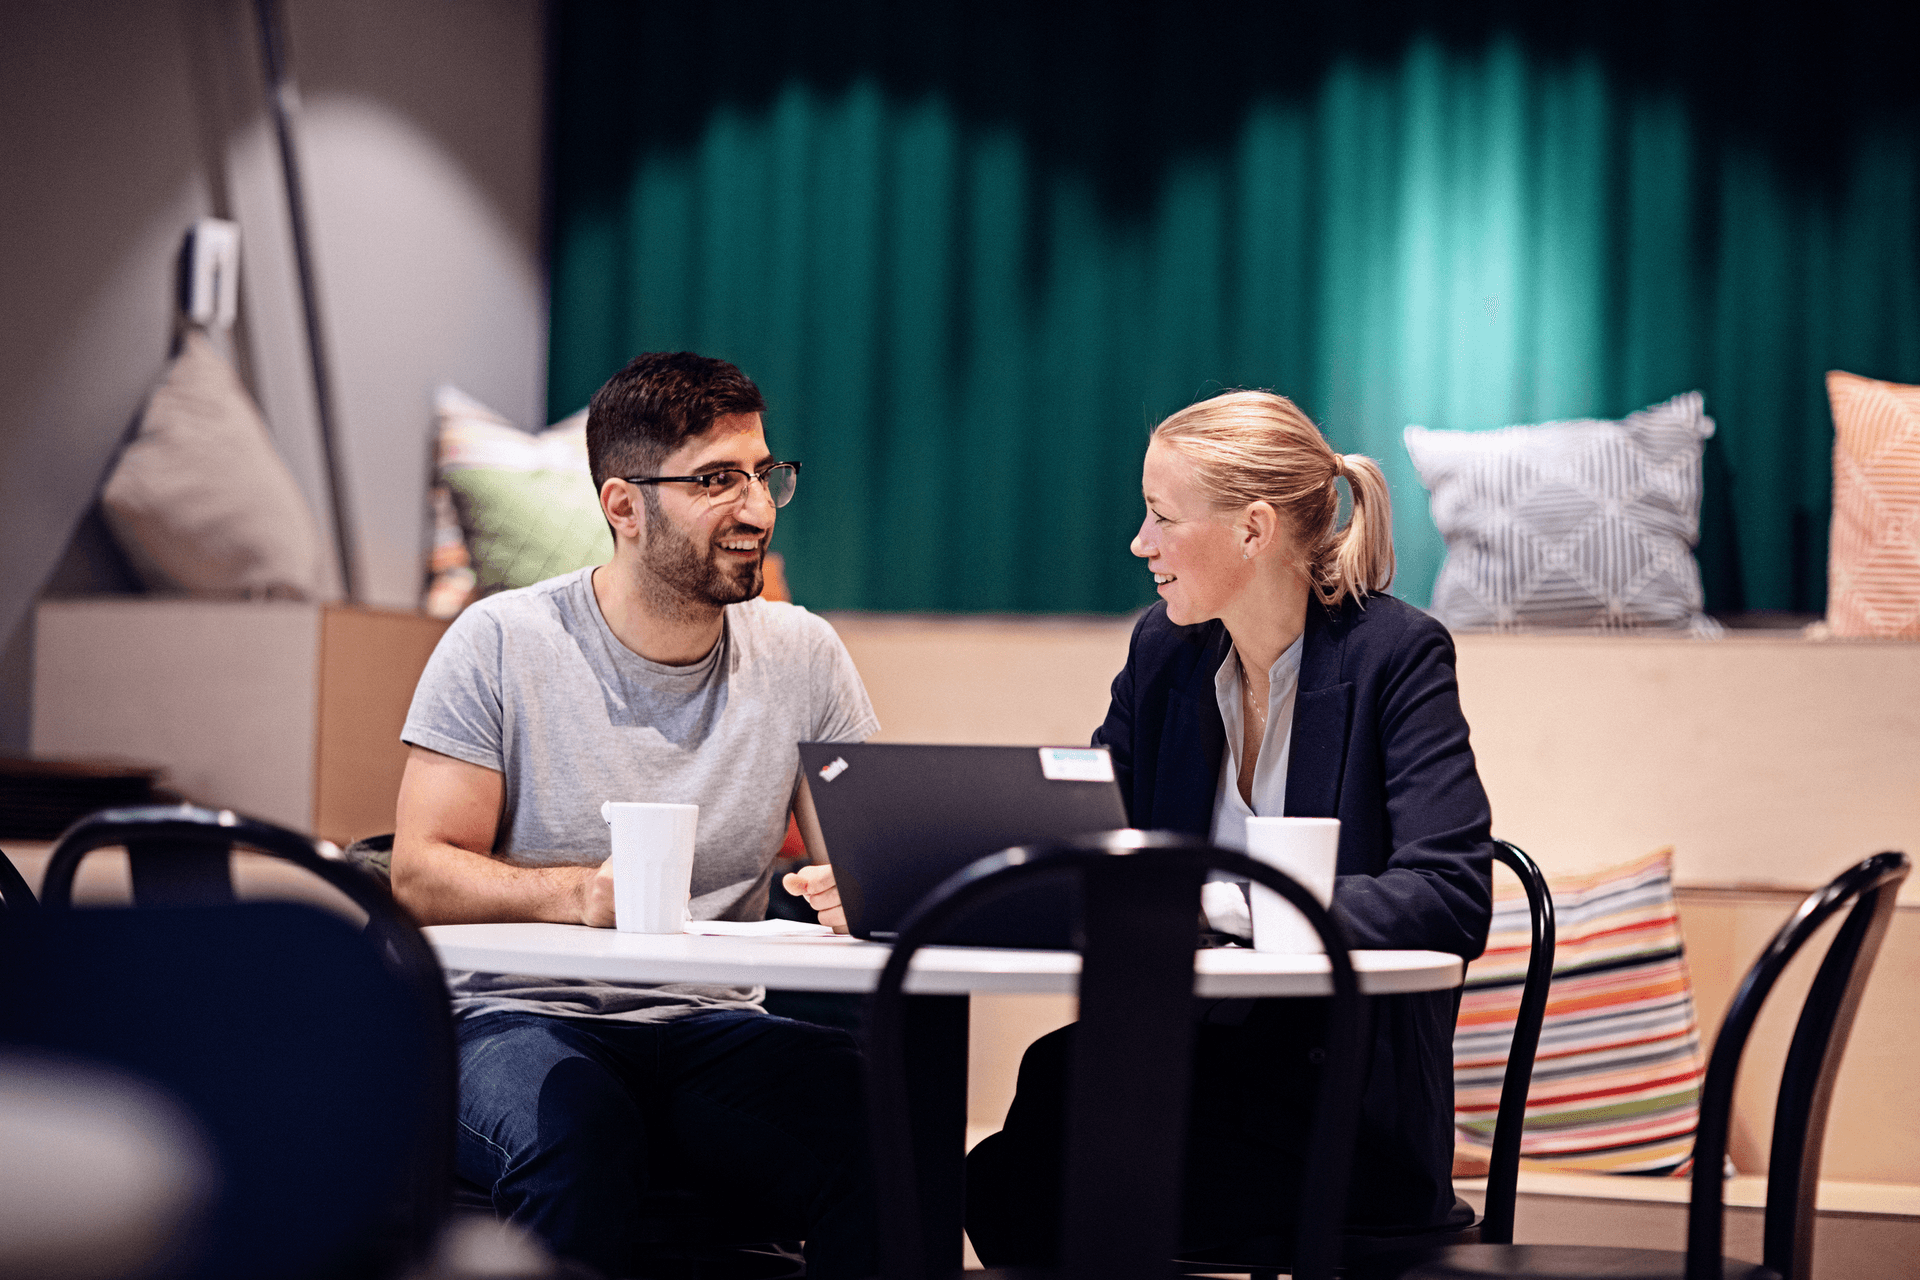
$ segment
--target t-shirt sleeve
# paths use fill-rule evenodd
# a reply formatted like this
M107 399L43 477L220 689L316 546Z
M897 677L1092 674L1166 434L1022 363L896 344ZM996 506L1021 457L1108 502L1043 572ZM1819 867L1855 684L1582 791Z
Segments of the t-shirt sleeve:
M505 764L501 678L502 638L498 622L488 611L470 607L457 619L439 641L419 681L400 737L405 742L503 773Z
M835 743L864 741L878 731L880 726L862 681L842 641L824 620L817 620L820 634L813 648L811 685L813 697L812 740Z

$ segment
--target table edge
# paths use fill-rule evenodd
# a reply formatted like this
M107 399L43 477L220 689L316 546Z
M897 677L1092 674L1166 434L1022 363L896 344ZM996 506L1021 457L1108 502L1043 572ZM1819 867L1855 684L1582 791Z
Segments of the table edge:
M887 952L877 945L859 950L871 962L820 966L792 972L770 972L766 961L724 956L706 958L621 956L605 952L572 953L448 938L443 931L501 927L494 925L430 925L424 932L444 968L493 973L534 973L549 977L631 983L695 983L864 994L870 992ZM1078 964L1040 971L942 968L939 961L956 952L976 957L986 949L933 947L917 955L905 988L913 994L1072 994L1077 991ZM1264 973L1207 972L1205 956L1249 953L1197 951L1196 995L1207 998L1316 996L1330 994L1332 987L1328 972ZM1454 989L1464 980L1464 962L1457 956L1432 952L1397 952L1434 958L1414 969L1370 967L1368 957L1382 952L1354 952L1355 966L1363 992L1371 996ZM657 976L635 977L632 967L644 961L656 969ZM772 940L726 938L729 944ZM1073 953L1041 952L1033 954L1059 958Z

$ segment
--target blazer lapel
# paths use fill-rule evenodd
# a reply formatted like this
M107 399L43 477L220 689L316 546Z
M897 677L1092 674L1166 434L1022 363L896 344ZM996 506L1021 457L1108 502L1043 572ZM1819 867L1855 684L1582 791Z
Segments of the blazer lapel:
M1155 829L1184 831L1204 835L1210 830L1216 781L1226 740L1214 689L1214 678L1229 644L1224 628L1214 624L1219 634L1209 638L1192 668L1168 692L1166 719L1161 740L1152 825Z
M1340 680L1342 652L1346 629L1338 617L1317 606L1309 606L1300 679L1296 697L1286 785L1285 811L1288 816L1337 817L1353 700L1353 683Z

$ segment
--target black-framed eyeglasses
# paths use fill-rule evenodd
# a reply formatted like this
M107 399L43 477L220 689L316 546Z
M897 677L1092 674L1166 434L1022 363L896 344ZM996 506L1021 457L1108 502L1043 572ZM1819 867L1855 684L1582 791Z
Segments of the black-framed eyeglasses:
M718 506L744 501L750 482L755 481L762 483L774 508L784 507L793 497L801 464L796 461L775 462L754 472L733 468L719 469L695 475L676 476L622 477L626 482L637 484L685 483L697 485L710 505Z

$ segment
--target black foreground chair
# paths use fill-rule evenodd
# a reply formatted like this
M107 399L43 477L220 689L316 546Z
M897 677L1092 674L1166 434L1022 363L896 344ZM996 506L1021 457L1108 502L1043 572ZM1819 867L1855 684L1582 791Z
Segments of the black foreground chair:
M1556 944L1554 905L1543 874L1530 856L1511 842L1494 841L1495 859L1513 871L1527 895L1531 922L1529 958L1498 1105L1483 1214L1476 1221L1458 1228L1397 1233L1348 1231L1340 1236L1341 1265L1350 1268L1370 1258L1480 1241L1510 1243L1512 1239L1519 1161L1530 1082L1550 991ZM1185 1275L1247 1274L1254 1280L1275 1280L1293 1267L1283 1241L1261 1236L1227 1249L1183 1254L1177 1268Z
M1619 1276L1642 1280L1811 1280L1815 1207L1825 1126L1833 1087L1858 1006L1911 864L1901 852L1882 852L1856 865L1804 899L1751 967L1733 998L1709 1059L1699 1110L1685 1253L1620 1247L1494 1244L1460 1245L1394 1258L1355 1270L1365 1280L1478 1280L1494 1277L1536 1277L1545 1280ZM1758 1014L1782 973L1813 935L1850 903L1854 904L1828 947L1800 1014L1786 1059L1776 1104L1760 1265L1723 1256L1723 1172L1737 1070Z
M379 1218L373 1252L353 1265L376 1272L426 1257L447 1214L454 1129L454 1061L451 1017L440 965L414 923L381 882L321 853L313 841L292 831L233 813L182 805L107 810L84 818L64 833L49 856L38 917L48 930L38 944L66 958L56 970L42 964L30 987L42 991L91 973L102 992L76 991L66 1012L36 995L38 1033L143 1071L187 1098L212 1133L227 1168L227 1205L216 1214L215 1247L230 1256L209 1260L205 1274L243 1274L242 1258L261 1275L300 1273L283 1255L303 1230L320 1254L334 1245L325 1239L351 1202ZM234 847L246 847L301 866L345 895L368 916L364 931L318 908L298 904L236 902L229 864ZM71 910L75 871L88 852L122 844L128 849L136 910ZM348 1149L347 1132L390 1156L386 1163ZM395 1075L355 1078L378 1062ZM318 1108L333 1116L332 1129L311 1123ZM295 1185L315 1190L311 1204L299 1204ZM288 1238L265 1238L274 1221ZM370 1185L340 1186L349 1175ZM10 1016L15 1033L33 1031Z
M5 911L13 913L29 912L37 909L38 903L29 885L4 851L0 849L0 905Z
M1271 888L1304 913L1326 945L1334 994L1308 1157L1323 1176L1308 1180L1301 1199L1297 1275L1313 1280L1331 1276L1338 1254L1332 1225L1342 1219L1356 1120L1365 1007L1340 929L1307 890L1274 868L1188 835L1118 830L1050 845L1010 849L976 862L939 886L904 922L871 1002L869 1100L881 1229L882 1273L886 1280L930 1280L909 1119L905 1053L906 979L912 956L960 914L1044 879L1079 879L1083 932L1079 1022L1070 1071L1061 1274L1073 1280L1164 1280L1179 1232L1187 1096L1189 1092L1200 888L1208 870L1225 870Z

